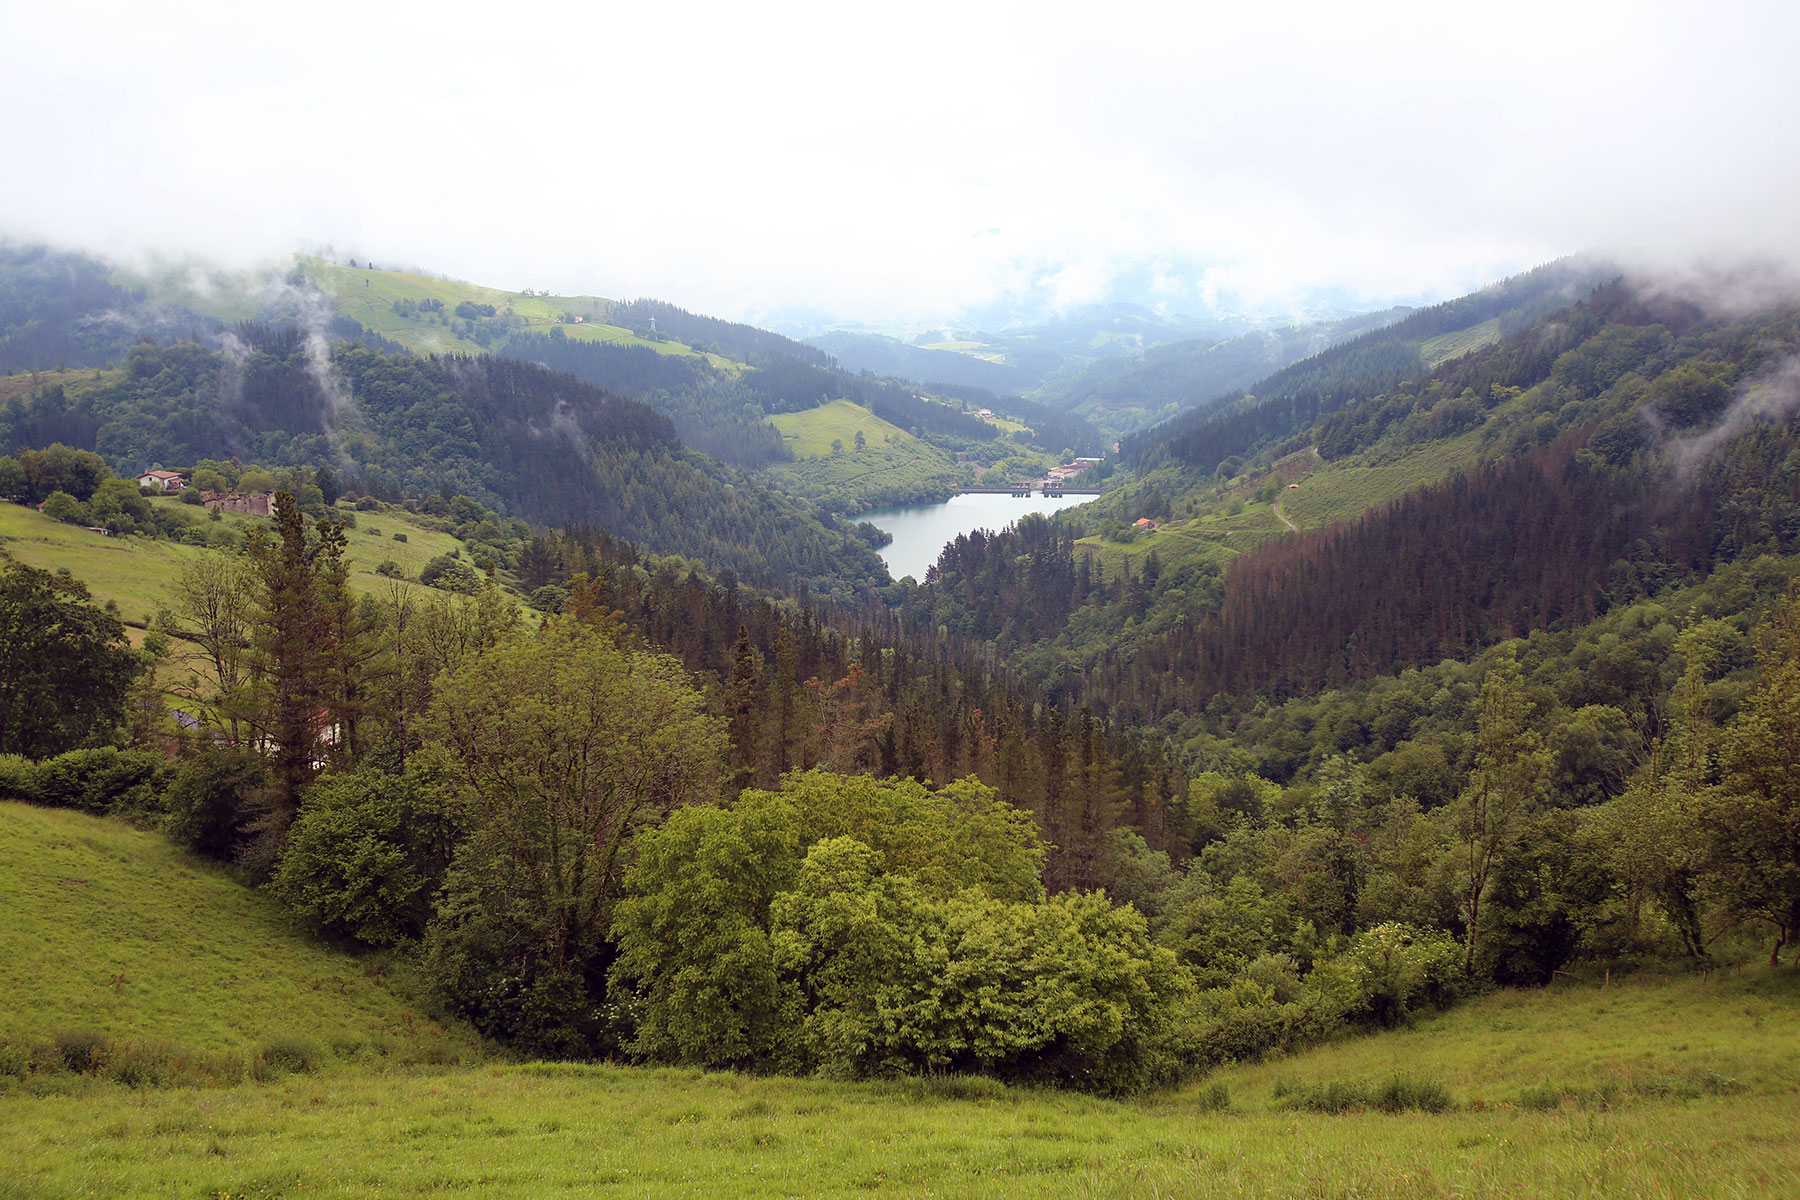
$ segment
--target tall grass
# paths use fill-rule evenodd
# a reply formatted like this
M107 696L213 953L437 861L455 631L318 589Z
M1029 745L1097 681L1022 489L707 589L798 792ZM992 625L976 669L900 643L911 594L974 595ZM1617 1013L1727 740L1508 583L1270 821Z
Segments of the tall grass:
M375 960L361 961L314 944L296 930L276 903L155 835L78 813L0 802L0 1084L63 1072L118 1077L121 1069L147 1076L162 1072L172 1081L233 1083L265 1061L284 1071L340 1063L431 1063L481 1060L486 1054L478 1037L456 1024L439 1022L396 989Z

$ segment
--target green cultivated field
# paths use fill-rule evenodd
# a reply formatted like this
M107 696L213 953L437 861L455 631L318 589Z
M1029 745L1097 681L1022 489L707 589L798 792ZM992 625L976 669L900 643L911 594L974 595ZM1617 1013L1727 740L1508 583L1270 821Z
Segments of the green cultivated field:
M483 1061L480 1045L454 1025L434 1025L354 960L310 945L285 926L274 905L151 835L83 815L0 805L0 1048L0 1181L0 1197L151 1196L427 1196L475 1190L503 1197L629 1196L1208 1197L1756 1197L1800 1194L1800 976L1788 968L1663 981L1662 975L1573 982L1545 992L1500 992L1396 1033L1358 1038L1275 1062L1231 1068L1172 1092L1119 1102L958 1077L861 1084L679 1070ZM119 1040L250 1055L273 1037L305 1038L322 1051L305 1073L257 1072L234 1086L124 1086L100 1068L89 1074L31 1069L17 1051L74 1027ZM1375 1088L1399 1076L1439 1090L1445 1112L1305 1111L1290 1099L1330 1084Z

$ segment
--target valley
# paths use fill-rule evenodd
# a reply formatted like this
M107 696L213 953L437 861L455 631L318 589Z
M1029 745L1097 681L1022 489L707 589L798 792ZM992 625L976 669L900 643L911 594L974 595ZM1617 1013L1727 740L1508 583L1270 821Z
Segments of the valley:
M192 337L146 336L111 359L51 370L32 356L114 326L79 315L12 327L0 389L3 602L76 620L132 649L118 691L72 686L89 723L0 720L10 931L37 972L1 980L0 1085L13 1190L62 1195L77 1177L143 1195L199 1178L222 1192L424 1192L481 1184L547 1196L599 1178L650 1195L722 1185L769 1193L1040 1194L1047 1178L1090 1194L1237 1194L1296 1178L1319 1194L1729 1194L1786 1186L1800 1169L1779 1138L1795 1089L1777 1028L1794 1003L1787 843L1800 564L1795 432L1778 404L1800 331L1793 304L1727 313L1564 262L1450 302L1271 340L1317 351L1213 392L1245 347L1124 350L1024 397L847 371L818 349L663 304L515 293L308 259L264 307L191 310ZM994 514L882 563L889 520L908 505L992 505ZM191 489L267 496L268 517L138 490L137 473L168 466ZM1080 458L1096 493L1042 500L979 493ZM165 903L208 914L196 944L171 940ZM237 580L230 625L200 603L206 578Z

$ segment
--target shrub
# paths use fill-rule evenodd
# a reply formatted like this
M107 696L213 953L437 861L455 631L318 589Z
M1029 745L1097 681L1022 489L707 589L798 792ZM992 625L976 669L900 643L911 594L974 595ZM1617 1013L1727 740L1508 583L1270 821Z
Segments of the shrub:
M308 790L272 877L270 888L309 922L330 934L382 947L422 936L432 913L432 898L442 884L454 846L463 834L460 818L465 801L451 775L453 769L440 752L428 749L415 754L404 777L366 772L325 775Z
M0 1038L0 1078L22 1078L32 1073L39 1058L38 1048L23 1040Z
M404 577L404 572L397 562L391 559L382 561L375 569L375 573L385 577L398 579Z
M1368 1089L1362 1084L1336 1080L1319 1083L1295 1083L1287 1081L1278 1082L1272 1091L1279 1107L1290 1110L1332 1114L1342 1114L1368 1107Z
M1539 1084L1522 1091L1515 1102L1518 1107L1531 1111L1547 1111L1560 1107L1563 1097L1562 1089L1546 1084Z
M264 1078L282 1074L305 1074L316 1070L322 1061L322 1051L317 1044L304 1037L288 1035L275 1037L263 1045L258 1055L262 1069L259 1073Z
M30 781L22 797L45 806L70 808L94 814L150 813L162 811L161 794L167 777L167 762L153 752L140 750L122 751L112 747L72 750L29 766Z
M534 590L526 601L532 608L544 613L559 613L568 596L567 589L554 585L546 585Z
M1454 1103L1448 1091L1439 1083L1397 1074L1375 1086L1353 1081L1333 1080L1317 1083L1278 1082L1273 1090L1279 1106L1288 1110L1338 1114L1368 1109L1391 1114L1412 1111L1439 1113L1453 1109Z
M408 542L408 535L403 532L397 532L392 535L392 540L402 543Z
M428 561L420 571L419 582L425 585L461 594L472 595L480 591L482 580L480 574L466 563L459 560L453 555L440 555Z
M90 520L90 511L88 506L65 492L58 490L51 493L41 506L40 510L47 516L64 523L85 524Z
M96 1070L104 1060L108 1046L108 1040L101 1034L91 1029L78 1028L61 1031L55 1035L53 1042L65 1069L80 1073L86 1073Z
M1225 1083L1216 1081L1198 1091L1193 1100L1194 1109L1202 1113L1220 1113L1228 1111L1230 1106L1229 1090Z
M1410 1111L1437 1113L1448 1111L1455 1106L1446 1087L1437 1082L1396 1075L1375 1088L1371 1098L1372 1107L1387 1113Z
M139 1044L125 1044L111 1047L101 1073L106 1079L131 1087L159 1087L174 1082L185 1057L181 1049L170 1043L151 1042Z
M1436 931L1416 929L1401 923L1385 923L1356 935L1344 960L1350 993L1347 997L1350 1014L1386 1026L1398 1024L1426 1005L1445 1008L1459 995L1464 981L1461 950L1449 935Z
M944 1100L960 1101L1002 1099L1009 1093L1006 1084L989 1076L957 1073L932 1073L906 1080L903 1086L904 1094L924 1102Z
M258 755L225 750L205 750L180 764L167 791L168 821L166 832L174 839L213 859L227 860L248 831L255 796L267 785L266 765Z
M35 764L23 756L15 754L0 755L0 799L37 803Z

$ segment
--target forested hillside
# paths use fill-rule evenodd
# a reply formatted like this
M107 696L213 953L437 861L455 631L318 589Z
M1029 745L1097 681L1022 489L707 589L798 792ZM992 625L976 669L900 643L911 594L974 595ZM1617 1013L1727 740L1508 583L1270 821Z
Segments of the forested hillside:
M110 367L142 336L163 336L197 327L205 322L172 307L153 308L145 303L144 293L118 285L107 267L89 256L0 241L0 375L65 367Z
M1403 318L1407 310L1395 310L1332 322L1248 333L1232 338L1177 342L1149 347L1138 354L1104 358L1074 373L1051 380L1034 393L1034 399L1047 406L1090 419L1116 434L1139 430L1175 415L1181 409L1204 406L1251 385L1289 364Z
M1030 670L1077 667L1084 696L1098 704L1124 703L1149 720L1207 703L1214 693L1291 695L1479 649L1532 630L1572 626L1676 579L1700 580L1717 564L1761 553L1792 553L1789 429L1778 423L1751 428L1726 414L1733 402L1781 388L1781 364L1798 342L1791 309L1739 320L1709 319L1689 304L1639 298L1631 288L1615 284L1487 349L1445 363L1419 380L1386 385L1386 370L1339 385L1350 399L1324 424L1287 433L1258 460L1235 457L1218 472L1171 458L1198 434L1177 422L1164 442L1137 441L1141 463L1160 463L1100 502L1057 522L951 548L917 602L939 624L974 637L996 638ZM1228 535L1213 514L1249 500L1325 517L1309 530L1282 537L1273 514L1256 534ZM1105 538L1082 537L1144 515L1165 525L1114 552ZM1337 480L1422 479L1428 487L1354 498ZM1385 330L1359 357L1384 355Z
M224 351L189 343L136 345L121 369L11 399L0 414L10 445L64 443L98 451L119 471L234 457L271 466L322 465L339 472L347 488L389 499L442 492L469 495L503 514L543 523L593 522L667 552L685 554L764 582L808 583L820 594L849 597L886 579L874 552L847 532L824 528L811 512L682 447L669 420L643 405L540 368L499 358L420 358L343 342L332 348L298 328L240 325L228 334Z
M1500 332L1508 337L1547 313L1580 300L1612 273L1603 265L1574 260L1548 265L1459 299L1421 310L1381 330L1351 340L1296 363L1263 379L1247 394L1182 415L1161 426L1126 439L1122 448L1127 459L1140 468L1171 462L1208 473L1233 456L1246 455L1303 432L1355 400L1378 393L1427 372L1432 360L1429 342L1498 318Z

